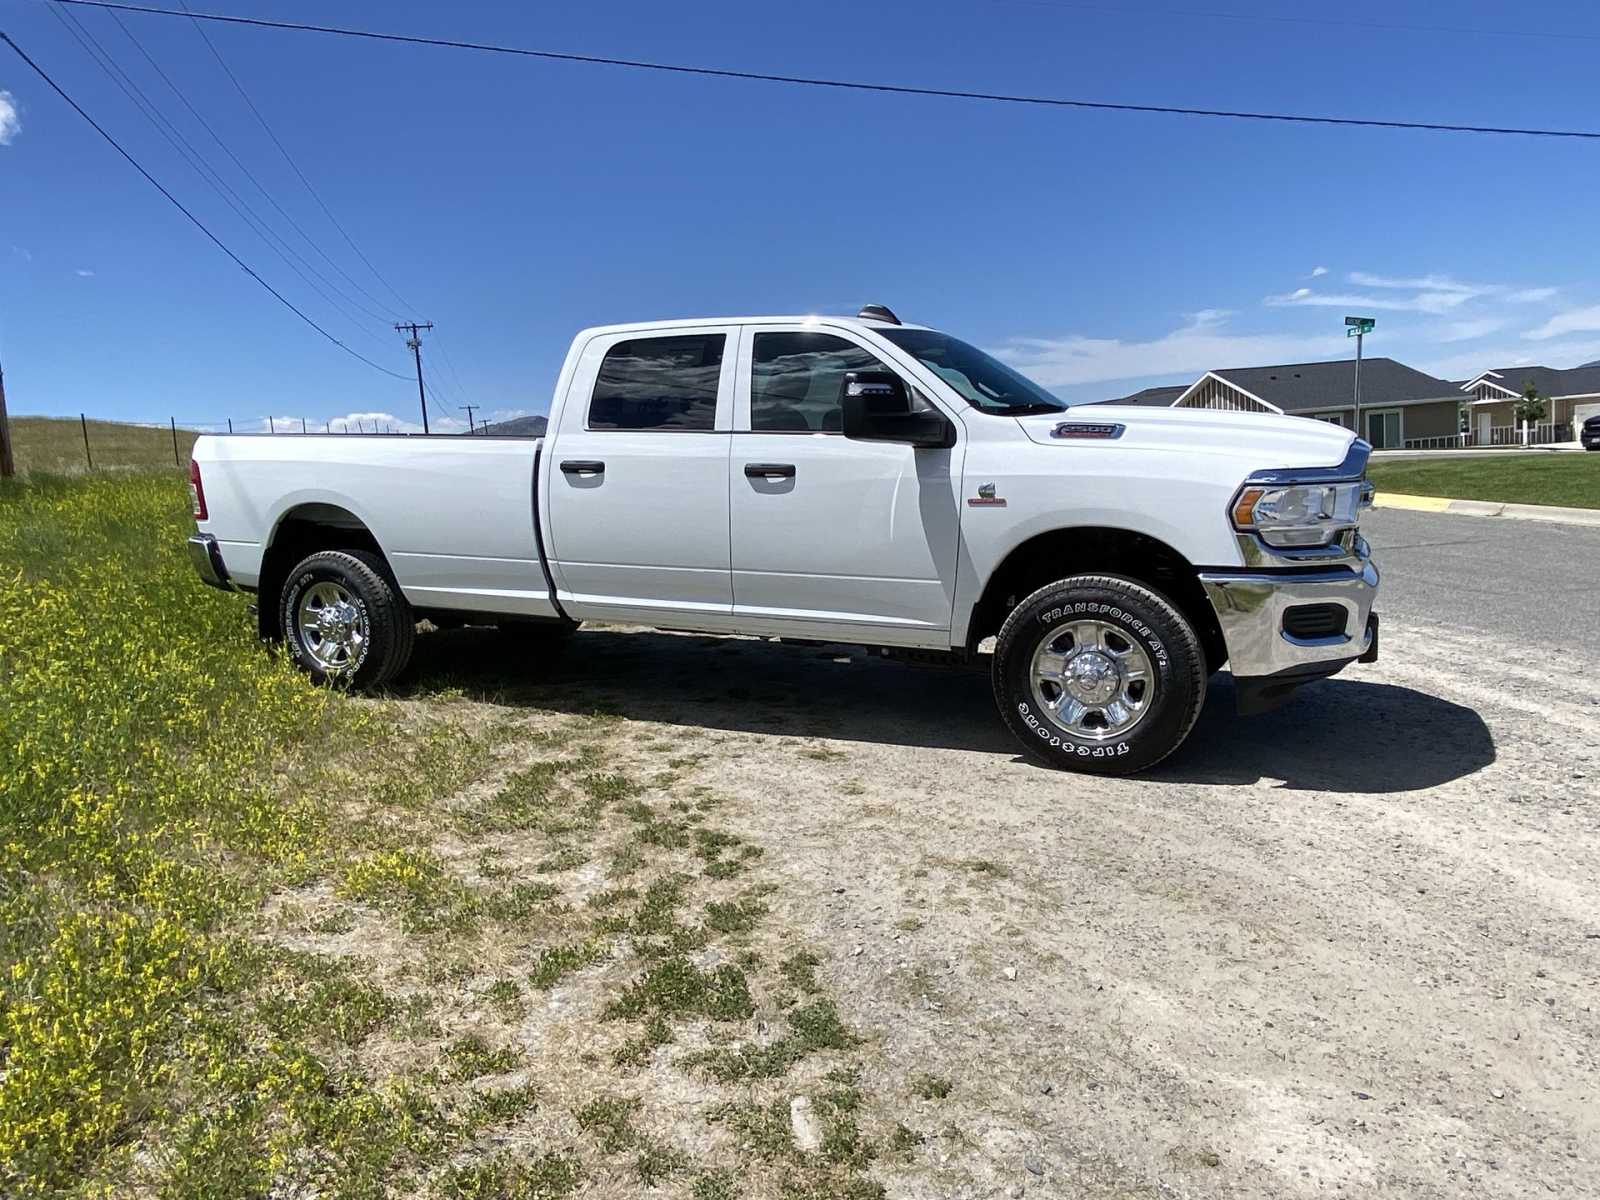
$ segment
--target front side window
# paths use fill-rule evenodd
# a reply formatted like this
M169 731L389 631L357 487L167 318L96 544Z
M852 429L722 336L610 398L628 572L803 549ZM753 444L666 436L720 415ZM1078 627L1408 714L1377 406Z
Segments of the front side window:
M844 338L822 332L759 332L754 336L751 390L751 430L759 432L838 432L842 428L840 393L845 372L886 369L880 360Z
M678 336L639 338L616 343L604 356L590 403L587 426L592 430L713 431L725 340L723 333Z
M1012 368L973 346L937 331L920 329L895 328L877 330L879 334L914 357L949 384L970 404L981 411L1001 415L1018 415L1065 411L1068 405Z

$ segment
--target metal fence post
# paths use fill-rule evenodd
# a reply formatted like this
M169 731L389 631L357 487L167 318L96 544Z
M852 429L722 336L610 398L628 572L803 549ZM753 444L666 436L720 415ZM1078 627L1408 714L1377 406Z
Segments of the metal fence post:
M178 442L176 434L175 417L169 417L175 465L181 465L178 446Z
M93 470L92 455L90 448L89 437L87 429L86 415L80 412L80 421L85 449L87 465L89 470Z

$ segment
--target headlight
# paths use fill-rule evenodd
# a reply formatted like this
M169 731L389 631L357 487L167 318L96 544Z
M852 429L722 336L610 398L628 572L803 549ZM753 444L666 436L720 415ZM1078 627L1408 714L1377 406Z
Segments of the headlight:
M1248 485L1239 492L1232 509L1233 523L1239 531L1256 533L1269 545L1282 548L1322 546L1331 543L1343 531L1356 525L1359 511L1365 501L1370 503L1370 485L1363 480L1346 482L1297 484L1279 487Z

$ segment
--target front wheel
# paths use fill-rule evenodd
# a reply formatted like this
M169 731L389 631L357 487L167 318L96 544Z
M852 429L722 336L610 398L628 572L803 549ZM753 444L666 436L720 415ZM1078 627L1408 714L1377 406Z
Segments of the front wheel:
M1206 660L1193 626L1169 600L1141 584L1120 577L1084 575L1053 582L1022 600L999 632L992 668L993 689L1004 721L1032 755L1053 766L1094 773L1128 775L1153 766L1182 744L1197 718L1205 695Z
M377 556L361 551L322 551L306 557L292 570L280 596L281 625L292 661L316 680L359 689L377 688L391 680L409 661L415 640L415 616Z

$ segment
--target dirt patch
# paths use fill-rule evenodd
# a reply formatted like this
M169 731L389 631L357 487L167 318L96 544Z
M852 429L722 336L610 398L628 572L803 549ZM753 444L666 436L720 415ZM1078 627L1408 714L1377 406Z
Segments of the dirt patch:
M1491 661L1459 634L1390 620L1383 663L1313 687L1277 714L1238 722L1223 676L1188 746L1150 777L1116 781L1055 773L1023 760L994 716L982 676L882 662L857 651L606 630L579 633L561 666L493 686L500 709L616 714L604 744L626 772L671 775L670 794L716 796L719 827L764 850L769 927L817 954L812 972L861 1044L849 1057L878 1154L870 1171L894 1195L1304 1195L1385 1190L1410 1196L1590 1194L1600 1189L1592 987L1600 966L1600 898L1591 747L1600 735L1600 687L1585 663L1536 671ZM709 1096L667 1052L639 1081L702 1112ZM471 639L433 648L472 678ZM569 1052L541 1014L542 1041Z

